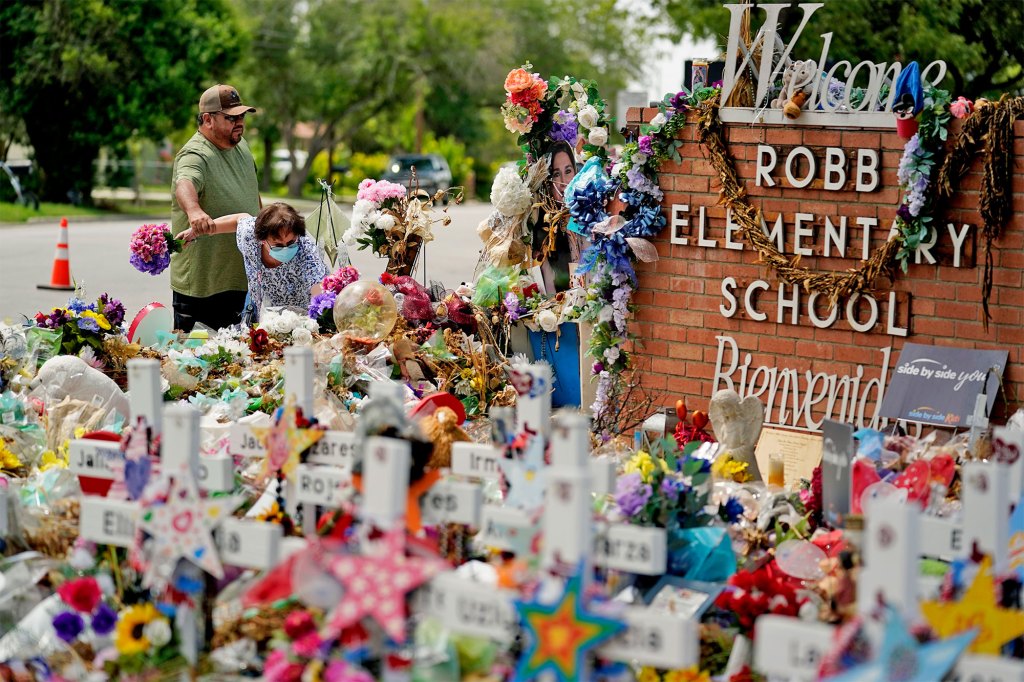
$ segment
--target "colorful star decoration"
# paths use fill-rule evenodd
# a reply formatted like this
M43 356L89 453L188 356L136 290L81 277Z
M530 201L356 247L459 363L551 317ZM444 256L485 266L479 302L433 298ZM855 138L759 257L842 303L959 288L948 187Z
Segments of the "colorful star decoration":
M626 627L622 621L598 615L585 609L580 578L578 574L569 580L560 600L552 604L516 601L516 606L529 642L520 659L513 679L518 682L535 679L546 671L552 673L562 682L582 679L585 672L585 658L591 650L623 631Z
M1024 496L1018 502L1010 519L1008 557L1009 569L1016 572L1020 580L1024 581Z
M327 637L335 637L344 629L356 623L366 615L379 623L389 638L400 644L406 640L406 614L405 595L426 582L446 568L447 564L437 557L423 558L410 558L405 556L405 530L400 526L388 531L373 549L374 554L337 556L329 560L329 570L344 586L345 594L328 621Z
M293 475L298 464L301 453L307 450L323 437L324 430L316 428L301 428L297 426L298 414L293 400L277 411L274 426L253 429L254 435L264 441L267 450L261 480L265 481L276 476L279 471L289 478Z
M953 637L920 644L907 629L903 620L895 609L887 606L885 627L881 647L877 657L868 663L858 666L836 676L828 678L830 682L931 682L943 679L975 636L975 630Z
M922 602L921 607L922 614L932 628L942 637L963 632L972 628L978 628L978 634L970 649L973 653L999 655L1003 644L1024 635L1024 612L1002 608L995 602L996 590L991 569L991 558L987 557L980 564L976 577L957 602Z
M179 559L184 558L217 578L223 578L223 570L211 531L228 516L237 503L234 497L201 498L196 484L188 474L173 477L166 501L152 504L143 510L140 523L141 529L152 536L150 552L143 582L149 587L169 579Z

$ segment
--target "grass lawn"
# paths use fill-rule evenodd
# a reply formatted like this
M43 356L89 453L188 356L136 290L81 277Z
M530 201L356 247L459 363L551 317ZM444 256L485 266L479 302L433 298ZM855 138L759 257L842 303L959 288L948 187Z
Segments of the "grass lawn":
M110 216L125 215L170 216L170 208L166 202L151 202L137 205L130 201L120 202L105 201L91 207L42 202L38 210L28 207L10 203L0 202L0 223L8 223L25 222L33 218L54 218L82 216Z

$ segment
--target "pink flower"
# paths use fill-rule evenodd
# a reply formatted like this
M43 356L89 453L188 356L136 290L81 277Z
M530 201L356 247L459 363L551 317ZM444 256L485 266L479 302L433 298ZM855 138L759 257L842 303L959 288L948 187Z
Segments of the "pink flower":
M315 631L310 631L294 641L293 640L292 649L293 653L304 658L312 659L316 656L320 647L324 643Z
M264 678L270 682L301 682L302 675L305 666L298 663L293 663L289 661L286 653L280 649L275 649L267 658L264 667Z
M322 678L323 682L372 682L373 678L366 672L350 665L342 661L333 661L326 666L322 673Z
M363 190L373 186L375 181L369 178L367 178L359 183L358 188L359 190Z
M965 97L961 96L950 105L950 111L953 116L959 119L965 118L971 114L973 110L973 103Z

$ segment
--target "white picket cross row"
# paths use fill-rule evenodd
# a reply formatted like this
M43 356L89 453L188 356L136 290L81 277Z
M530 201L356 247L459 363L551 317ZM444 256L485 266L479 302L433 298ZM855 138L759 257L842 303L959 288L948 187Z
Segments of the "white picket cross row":
M623 616L628 629L597 649L597 654L612 661L634 662L640 665L670 669L688 668L699 663L699 625L697 621L666 612L659 612L646 607L628 607Z
M578 566L585 583L589 580L590 572L593 531L593 516L591 500L591 474L589 464L589 418L579 414L563 413L558 415L551 442L551 465L545 468L545 504L543 514L543 541L542 566L551 569L561 566Z
M152 430L154 436L162 432L163 402L160 363L157 359L132 358L127 363L128 384L129 390L128 395L131 414L131 426L136 425L138 417L143 417Z
M407 497L410 480L411 447L408 441L391 438L371 437L365 441L362 477L362 505L361 509L363 518L383 527L390 527L399 519L405 517L407 506Z
M919 550L919 534L917 530L918 511L911 505L891 497L872 500L866 510L865 529L863 539L863 566L860 573L857 593L858 611L862 614L869 614L877 607L879 598L901 611L907 619L914 620L918 614L917 581Z
M962 486L961 496L963 513L964 541L963 555L969 555L976 544L980 551L992 556L994 565L999 566L1006 560L1008 553L1010 504L1009 493L1010 487L1009 468L996 462L964 462L961 470Z
M515 366L512 371L512 382L517 391L516 416L516 433L530 432L540 434L547 442L550 436L551 396L552 379L550 366L543 363Z
M834 626L818 622L808 622L800 619L775 615L763 615L756 620L757 636L754 641L754 668L758 671L780 681L795 682L812 682L818 679L819 666L823 658L833 647Z

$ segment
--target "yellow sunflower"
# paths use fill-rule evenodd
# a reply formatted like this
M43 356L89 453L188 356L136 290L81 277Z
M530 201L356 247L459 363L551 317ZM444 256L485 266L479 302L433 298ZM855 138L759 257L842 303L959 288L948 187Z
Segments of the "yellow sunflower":
M133 605L121 613L119 617L114 638L116 648L122 654L129 655L139 653L145 653L150 647L150 642L143 632L146 624L161 616L156 608L150 603Z

